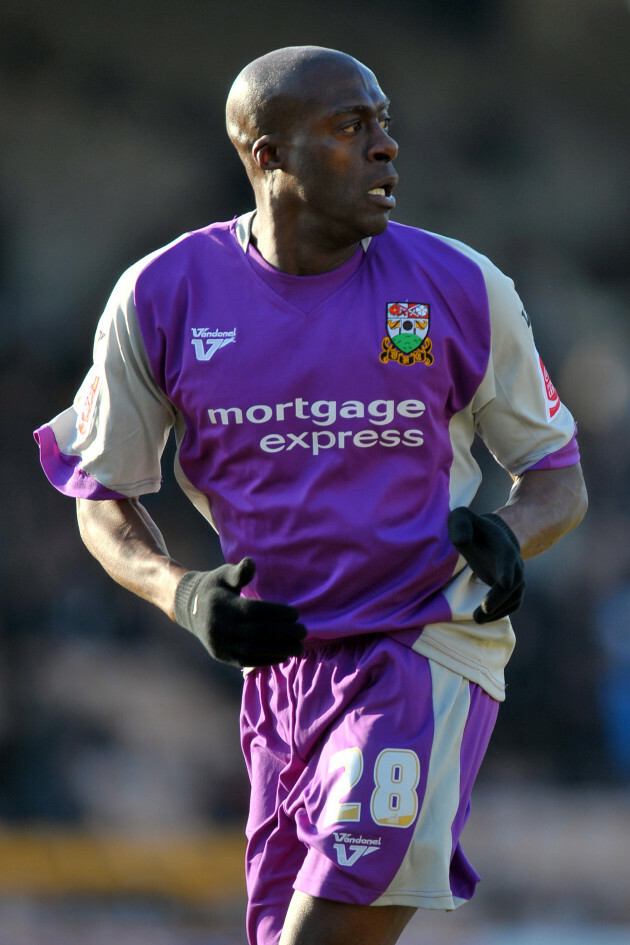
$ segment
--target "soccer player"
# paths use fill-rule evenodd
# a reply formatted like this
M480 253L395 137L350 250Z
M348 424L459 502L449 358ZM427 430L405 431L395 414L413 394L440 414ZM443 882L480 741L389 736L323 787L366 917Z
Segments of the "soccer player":
M395 942L417 907L451 910L471 898L479 877L459 846L472 788L504 694L503 671L515 642L509 618L524 597L524 560L545 550L579 522L587 508L573 418L561 401L536 350L529 319L510 281L483 256L455 240L389 222L394 203L396 144L389 132L389 102L370 69L342 52L309 46L279 49L252 62L237 77L227 101L227 128L254 188L255 211L185 235L129 268L117 284L96 331L94 362L72 406L36 432L45 471L56 488L77 499L82 540L114 579L196 634L214 658L245 669L240 732L252 789L247 831L248 936L253 945L384 945ZM190 570L175 560L138 497L159 490L161 453L172 427L177 440L176 478L186 494L218 532L227 564L211 571ZM513 478L509 499L495 511L475 515L469 508L481 478L469 447L477 433Z

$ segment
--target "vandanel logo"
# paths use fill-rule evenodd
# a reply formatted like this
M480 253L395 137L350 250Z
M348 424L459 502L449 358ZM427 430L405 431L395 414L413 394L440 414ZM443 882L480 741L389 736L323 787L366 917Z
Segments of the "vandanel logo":
M362 857L379 851L382 841L380 837L373 839L360 836L354 836L346 832L339 832L335 831L334 834L335 843L333 845L336 852L338 862L340 866L351 867Z
M383 339L379 359L384 363L392 361L405 365L423 363L429 366L433 364L432 343L428 336L430 321L430 307L428 303L407 302L388 302L386 309L386 321L387 337Z
M222 348L228 344L236 342L236 327L230 330L222 330L206 328L191 328L193 336L191 342L194 347L196 359L199 361L209 361L220 348Z

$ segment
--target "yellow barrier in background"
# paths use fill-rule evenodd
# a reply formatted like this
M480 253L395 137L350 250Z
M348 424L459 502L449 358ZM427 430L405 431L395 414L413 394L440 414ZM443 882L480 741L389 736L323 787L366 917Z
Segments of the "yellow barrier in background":
M234 832L203 834L196 836L133 836L50 830L0 830L0 895L117 895L170 897L194 904L244 897L244 861L245 843L241 834Z

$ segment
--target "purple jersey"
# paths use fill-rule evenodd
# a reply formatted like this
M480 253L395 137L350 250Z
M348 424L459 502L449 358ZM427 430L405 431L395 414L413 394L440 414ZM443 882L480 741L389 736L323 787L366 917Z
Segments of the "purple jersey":
M256 560L257 574L246 594L296 605L311 637L332 638L382 631L477 683L498 699L503 699L503 669L514 643L508 618L480 628L471 619L487 588L474 579L447 539L446 520L450 508L471 503L481 476L469 449L476 432L513 476L535 466L570 465L578 460L573 418L559 399L536 350L529 322L512 284L487 259L455 241L393 223L335 272L306 277L286 275L269 267L249 244L250 215L188 234L134 266L121 279L98 326L93 365L72 407L37 432L44 467L51 481L64 493L97 498L138 495L159 489L161 453L172 426L178 439L176 474L182 488L219 533L226 560L234 563L247 554Z

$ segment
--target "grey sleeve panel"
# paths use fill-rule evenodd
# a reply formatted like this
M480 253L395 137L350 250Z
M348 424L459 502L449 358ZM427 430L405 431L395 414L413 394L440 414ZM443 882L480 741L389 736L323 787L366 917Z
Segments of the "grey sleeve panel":
M511 280L502 273L485 257L462 244L448 240L477 263L483 272L487 289L491 327L491 352L487 372L470 405L474 427L498 462L516 477L546 456L565 446L575 434L574 417L561 401L546 372L536 346L529 318Z
M138 324L133 297L136 278L148 260L142 260L126 272L118 282L98 323L93 350L93 364L79 389L72 406L50 422L61 453L71 456L79 456L81 469L110 490L129 496L159 491L161 482L161 455L176 417L174 408L156 385L150 370Z

